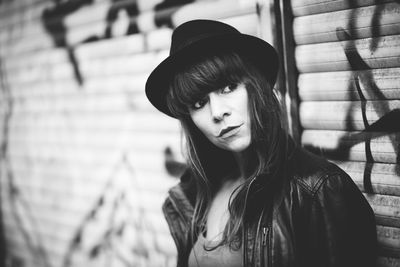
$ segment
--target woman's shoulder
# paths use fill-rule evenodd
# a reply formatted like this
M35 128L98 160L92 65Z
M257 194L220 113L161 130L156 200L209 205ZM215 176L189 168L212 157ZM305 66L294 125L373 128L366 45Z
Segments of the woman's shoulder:
M196 187L193 175L191 171L188 168L182 175L179 182L168 190L168 195L165 202L174 202L177 207L186 206L190 206L194 207L195 202L196 198Z
M342 185L348 183L352 183L352 181L348 174L335 164L322 157L311 152L303 148L298 147L295 152L291 161L292 166L290 166L292 181L300 186L309 193L314 195L322 188L328 184L331 185Z
M192 183L193 178L189 171L185 171L180 180L178 184L169 189L168 194L162 206L163 213L167 220L170 225L174 225L180 221L184 224L188 224L189 223L194 212L194 207L195 195Z

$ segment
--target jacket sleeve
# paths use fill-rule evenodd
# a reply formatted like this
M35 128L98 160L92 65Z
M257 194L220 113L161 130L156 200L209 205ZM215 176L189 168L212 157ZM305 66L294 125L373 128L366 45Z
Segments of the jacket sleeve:
M193 243L191 240L190 229L191 220L193 215L193 200L196 196L196 192L194 188L193 180L189 171L186 171L182 176L179 184L171 188L168 193L168 196L163 205L162 208L163 213L168 225L177 249L177 267L183 267L187 266L189 254Z
M324 177L314 192L316 193L311 197L310 214L308 228L309 243L307 247L310 248L307 266L348 267L362 266L365 267L372 267L376 265L377 242L376 233L376 228L374 214L369 204L351 178L341 170L339 169L333 173L331 172Z
M186 238L185 233L187 233L187 226L182 223L182 220L178 214L175 210L171 201L168 197L162 206L162 210L165 218L169 227L170 232L173 239L175 243L177 250L177 267L182 267L187 266L183 259L184 258L183 254L186 249L186 242L187 242Z

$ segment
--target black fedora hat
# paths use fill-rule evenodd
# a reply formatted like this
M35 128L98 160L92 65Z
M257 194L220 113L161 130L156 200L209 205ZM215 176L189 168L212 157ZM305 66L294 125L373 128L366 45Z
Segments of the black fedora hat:
M275 85L279 64L278 56L275 49L267 42L259 38L249 35L240 33L237 29L227 24L221 22L210 20L193 20L182 24L175 29L172 35L171 47L169 56L154 69L147 80L145 88L146 95L150 102L160 111L172 117L174 117L168 108L166 102L166 95L168 91L170 81L177 69L192 62L201 55L206 55L223 51L232 50L245 57L252 62L264 73L271 86Z

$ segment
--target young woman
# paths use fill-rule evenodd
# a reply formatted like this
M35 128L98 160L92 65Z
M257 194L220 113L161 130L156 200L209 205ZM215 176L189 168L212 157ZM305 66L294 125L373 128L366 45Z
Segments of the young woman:
M234 28L221 22L205 20L194 20L181 25L173 32L170 56L155 68L146 82L146 94L151 103L162 112L180 120L186 138L188 169L181 179L180 183L169 191L169 196L162 207L178 250L178 266L298 266L317 267L374 266L376 251L376 237L374 215L368 203L349 176L335 165L296 146L284 130L281 119L280 106L273 89L278 69L278 57L274 48L261 39L241 33Z

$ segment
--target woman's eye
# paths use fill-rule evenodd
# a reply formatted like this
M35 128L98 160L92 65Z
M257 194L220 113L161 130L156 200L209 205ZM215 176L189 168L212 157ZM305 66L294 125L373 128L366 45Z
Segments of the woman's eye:
M200 109L207 103L207 99L205 98L203 99L202 99L196 102L192 105L192 108L196 110L196 109Z
M221 92L224 93L229 93L233 91L237 88L238 84L234 83L233 84L229 84L229 85L223 88Z
M238 86L238 84L237 83L233 83L233 84L228 85L228 88L231 90L235 90Z

